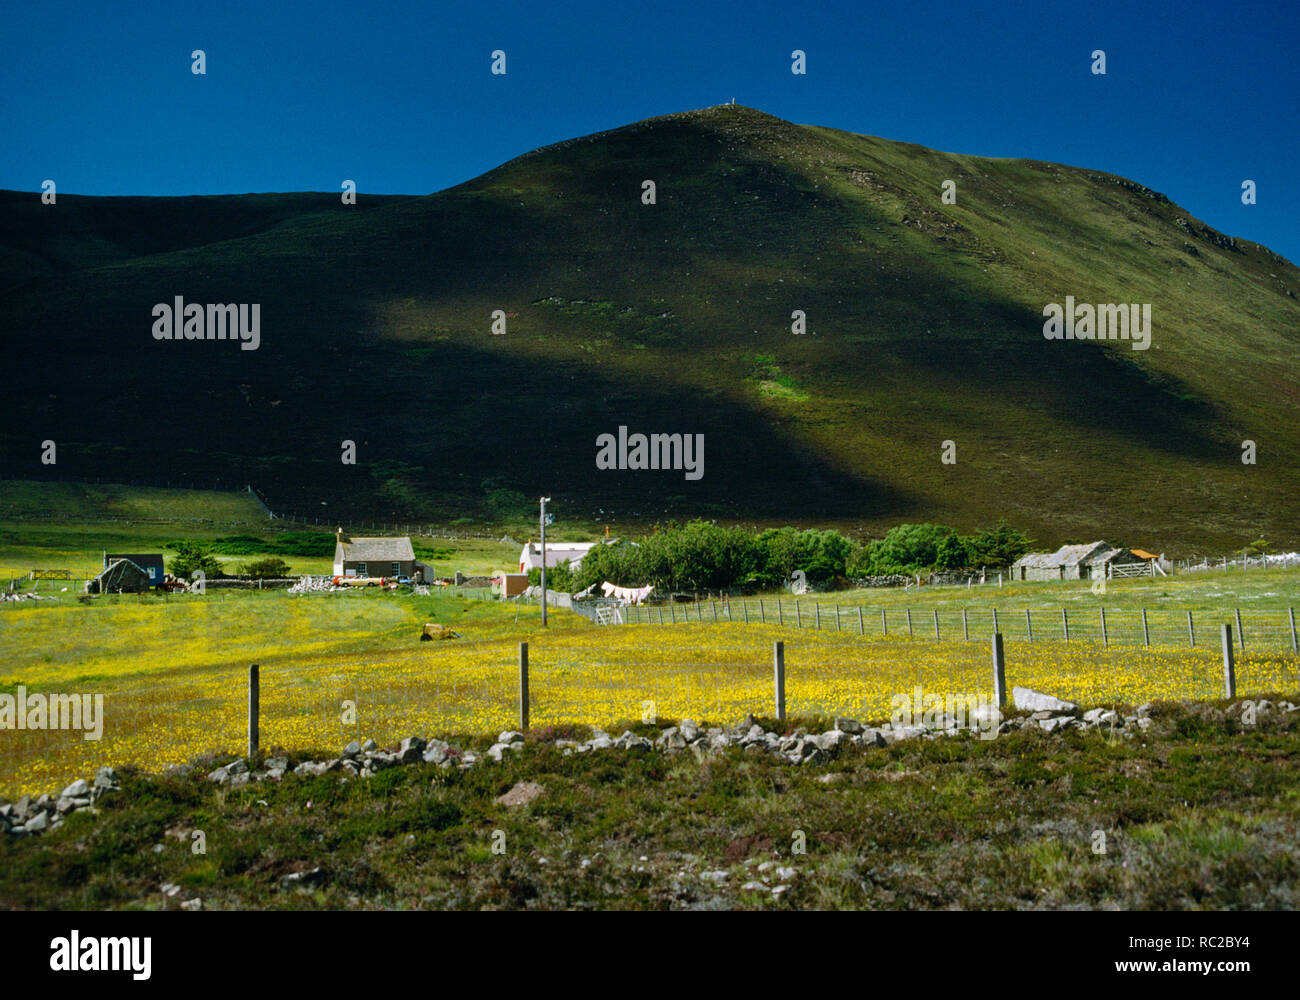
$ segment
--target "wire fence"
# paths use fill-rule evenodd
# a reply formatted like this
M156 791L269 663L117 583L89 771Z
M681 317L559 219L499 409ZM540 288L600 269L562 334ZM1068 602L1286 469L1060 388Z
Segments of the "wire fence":
M1224 622L1232 624L1239 648L1299 650L1294 609L1254 609L1213 612L1190 609L1100 608L1092 610L974 607L959 609L870 608L863 606L769 598L625 606L616 624L674 624L692 622L724 622L775 625L854 633L864 636L922 638L956 641L983 640L994 632L1002 632L1009 640L1031 642L1050 641L1189 648L1217 644L1217 627Z
M753 632L725 635L684 626L670 641L644 630L593 628L534 638L528 668L529 725L534 729L579 724L603 726L689 717L724 726L747 714L775 716L773 641L783 641L783 686L787 715L887 720L900 692L994 696L988 633L971 642L951 642L923 636L855 634L857 609L839 608L840 632L830 631L824 614L821 634L795 633L795 602L781 602L784 625L755 625ZM347 742L369 738L389 746L408 736L489 736L520 726L520 652L515 640L439 643L296 667L269 665L261 669L258 725L263 753L309 750L336 756ZM41 728L0 732L0 790L7 794L56 790L103 765L136 765L155 773L210 753L243 753L249 729L248 667L198 668L180 680L115 684L102 678L89 685L89 696L100 694L99 739L85 740L84 730ZM1212 698L1224 696L1219 632L1207 630L1195 649L1145 648L1073 636L1070 643L1005 632L1005 689L1023 685L1089 706L1170 698ZM1242 695L1294 691L1300 681L1300 660L1289 653L1250 647L1236 657L1236 691ZM689 610L702 613L707 623L713 610L702 604ZM800 601L798 616L818 612Z
M1253 556L1220 557L1215 559L1204 558L1200 560L1175 560L1172 565L1177 572L1200 572L1214 570L1285 568L1286 569L1300 567L1300 552Z

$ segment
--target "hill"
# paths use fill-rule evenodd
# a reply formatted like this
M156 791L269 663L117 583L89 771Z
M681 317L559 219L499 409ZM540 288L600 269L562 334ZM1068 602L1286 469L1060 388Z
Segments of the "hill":
M275 509L445 520L447 513L510 520L547 492L559 518L649 522L671 514L881 529L899 521L940 520L966 530L1005 516L1047 545L1071 537L1118 537L1172 553L1231 547L1263 534L1277 545L1299 544L1300 271L1266 248L1216 232L1158 193L1117 176L1049 163L972 157L784 121L744 107L724 106L662 117L537 150L465 184L427 197L361 197L353 208L328 193L184 199L61 197L53 208L29 192L0 194L0 334L15 365L0 453L5 475L254 482ZM190 303L260 303L260 345L154 341L152 307L180 296ZM596 438L623 425L633 432L705 435L704 476L596 469ZM1085 303L1150 303L1152 344L1044 340L1043 307L1071 296ZM43 439L59 442L57 467L38 464ZM1242 465L1242 440L1258 443L1258 465ZM341 464L341 441L356 441L357 465ZM941 442L956 442L957 465L940 464ZM792 311L806 312L808 334L791 334ZM956 181L956 205L940 203L942 181ZM489 332L496 309L508 313L505 336ZM655 180L657 204L642 204L643 180Z

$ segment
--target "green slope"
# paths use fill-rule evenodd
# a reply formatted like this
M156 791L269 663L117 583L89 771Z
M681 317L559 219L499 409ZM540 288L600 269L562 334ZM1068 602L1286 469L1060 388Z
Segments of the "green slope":
M1171 552L1238 545L1249 536L1295 545L1300 473L1300 271L1263 247L1216 233L1161 195L1116 176L1042 162L975 158L786 122L743 107L726 106L661 117L530 153L461 186L424 198L366 198L347 208L334 195L267 195L212 199L61 199L50 209L29 194L0 197L0 240L7 302L0 329L20 364L8 397L23 421L0 432L7 474L40 477L39 440L60 441L58 475L250 480L283 509L351 508L371 516L485 514L511 506L508 491L554 496L559 515L650 521L669 513L879 529L900 520L940 519L966 529L1004 515L1048 543L1067 536L1123 537ZM181 295L189 302L261 302L262 348L247 353L228 343L156 343L150 335L152 305ZM1153 346L1044 340L1042 306L1070 295L1079 301L1151 303ZM595 469L595 437L622 424L632 431L705 434L705 476ZM357 441L359 465L339 463L341 440ZM493 309L509 313L506 336L489 333ZM1241 464L1241 441L1257 441L1258 465ZM792 310L807 312L808 335L790 333ZM957 465L940 464L942 441L957 442ZM641 204L642 180L656 181L657 205ZM939 201L945 179L957 183L956 205Z

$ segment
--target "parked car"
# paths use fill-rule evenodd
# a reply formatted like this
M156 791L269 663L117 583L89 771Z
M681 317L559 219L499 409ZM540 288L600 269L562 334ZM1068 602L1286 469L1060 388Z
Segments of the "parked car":
M398 584L410 586L412 581L410 577L406 575L401 575L396 578Z

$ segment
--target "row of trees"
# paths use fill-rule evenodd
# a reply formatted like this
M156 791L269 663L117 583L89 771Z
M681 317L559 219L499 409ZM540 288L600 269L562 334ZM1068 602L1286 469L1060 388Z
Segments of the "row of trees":
M788 582L796 571L802 571L812 583L835 579L928 571L1007 566L1031 548L1030 538L1003 523L973 535L961 535L950 527L929 524L897 526L883 538L861 545L832 530L781 528L758 533L698 520L654 532L637 543L596 546L585 556L576 572L565 563L548 569L548 587L573 592L607 580L622 586L652 585L661 590L712 590L749 585L769 588ZM538 583L541 570L532 570L530 580Z

